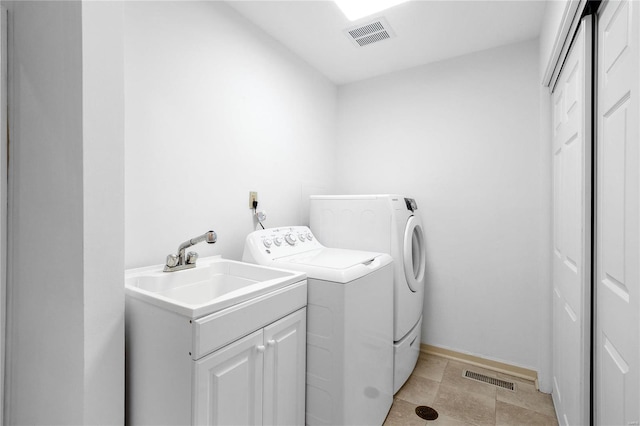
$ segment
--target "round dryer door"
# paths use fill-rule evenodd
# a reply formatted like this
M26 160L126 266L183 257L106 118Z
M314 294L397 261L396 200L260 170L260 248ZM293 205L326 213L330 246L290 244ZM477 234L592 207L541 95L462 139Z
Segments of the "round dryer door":
M424 235L420 219L415 216L411 216L408 220L404 235L404 248L403 255L404 271L409 288L414 292L418 291L424 278L426 258L425 253L425 248Z

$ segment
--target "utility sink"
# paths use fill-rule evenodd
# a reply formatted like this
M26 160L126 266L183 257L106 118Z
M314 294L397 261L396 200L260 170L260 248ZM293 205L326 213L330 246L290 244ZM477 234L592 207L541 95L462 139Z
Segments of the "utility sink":
M277 290L305 279L306 274L224 259L219 256L198 259L196 268L172 272L163 272L164 265L158 265L125 271L125 287L128 295L182 315L195 319Z

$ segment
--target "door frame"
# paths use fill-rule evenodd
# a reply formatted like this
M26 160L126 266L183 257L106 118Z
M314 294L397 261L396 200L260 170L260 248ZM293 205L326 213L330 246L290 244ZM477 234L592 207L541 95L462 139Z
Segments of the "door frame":
M589 0L566 0L565 5L560 24L553 45L551 54L547 63L542 81L543 86L548 87L552 90L556 83L567 55L571 46L573 37L576 33L584 10L587 6Z
M8 190L8 157L9 153L8 98L7 94L8 86L8 67L7 40L8 36L7 25L7 10L3 5L0 9L0 421L4 425L5 367L6 342L7 280L7 260L8 238L7 232Z

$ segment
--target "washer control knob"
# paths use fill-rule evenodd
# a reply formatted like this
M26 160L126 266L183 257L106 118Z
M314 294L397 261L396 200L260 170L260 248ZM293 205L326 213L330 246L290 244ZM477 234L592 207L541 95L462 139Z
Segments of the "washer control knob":
M304 242L305 240L305 235L303 234L298 234L298 237L301 242Z
M306 235L306 237L309 241L313 240L313 236L309 231Z
M274 236L273 242L276 246L280 246L282 243L282 237L278 236L276 236L275 238Z
M269 239L264 239L263 242L264 246L268 248L270 248L272 244L272 241Z
M297 239L295 235L291 233L287 233L285 237L285 241L290 245L295 245L295 244L297 241Z

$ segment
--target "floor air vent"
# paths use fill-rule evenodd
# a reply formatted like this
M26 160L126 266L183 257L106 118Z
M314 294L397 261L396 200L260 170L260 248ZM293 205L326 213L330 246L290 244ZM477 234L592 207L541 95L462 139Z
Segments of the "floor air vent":
M467 370L463 370L463 377L477 381L489 384L506 389L512 391L516 392L516 387L515 383L491 377L482 374Z
M344 32L349 39L357 46L361 47L390 38L395 37L395 34L385 19L381 17L367 23L346 29Z

